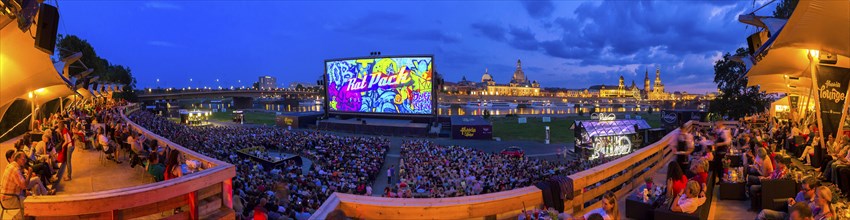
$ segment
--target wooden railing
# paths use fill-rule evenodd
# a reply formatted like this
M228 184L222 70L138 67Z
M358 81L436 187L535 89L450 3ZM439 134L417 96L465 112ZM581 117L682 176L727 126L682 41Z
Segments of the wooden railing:
M38 196L28 197L24 203L26 215L38 219L127 219L151 216L155 218L188 219L235 219L232 207L232 179L237 171L233 165L206 156L187 149L146 129L127 119L125 114L137 110L137 106L132 105L127 107L121 112L121 116L133 130L137 131L151 139L158 141L161 146L168 146L181 152L186 158L200 161L203 165L203 170L170 180L137 186L112 190L78 194L49 196ZM183 212L170 216L172 209L182 208Z
M347 216L359 219L464 219L477 218L485 216L492 216L498 219L502 219L514 217L522 211L523 207L530 209L543 204L541 189L531 186L513 190L480 195L462 197L417 199L413 198L391 198L364 196L340 193L333 193L310 219L326 219L327 214L336 209L342 210Z
M328 214L335 210L341 210L346 216L361 219L503 219L516 217L523 208L532 209L543 204L542 191L533 186L502 192L472 196L449 198L416 199L412 198L387 198L335 193L328 198L312 217L312 219L325 219ZM652 175L674 158L671 148L666 147L679 131L675 130L658 141L628 155L587 170L570 175L574 189L573 198L564 202L565 211L577 215L583 214L587 211L601 206L600 199L603 194L608 191L614 191L617 196L621 198L641 184L644 177ZM696 122L687 122L691 124Z

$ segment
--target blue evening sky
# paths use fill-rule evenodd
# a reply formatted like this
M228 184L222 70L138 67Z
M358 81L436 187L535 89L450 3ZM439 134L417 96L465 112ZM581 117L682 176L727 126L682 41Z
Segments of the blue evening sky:
M60 1L60 34L73 34L89 41L100 55L113 63L129 66L138 82L136 87L233 86L248 86L262 75L275 76L283 87L295 82L315 83L322 73L324 59L366 56L372 51L381 51L383 55L435 54L435 69L449 81L459 81L463 76L478 82L486 67L498 83L509 82L517 59L521 59L527 78L541 82L542 87L585 88L594 84L615 84L620 75L642 87L645 68L653 78L656 66L661 68L663 82L668 90L700 93L717 90L713 80L713 62L723 54L745 45L747 36L755 31L736 21L737 15L749 12L768 1L637 1L616 0L604 1L290 1ZM757 14L769 14L775 6L770 5Z

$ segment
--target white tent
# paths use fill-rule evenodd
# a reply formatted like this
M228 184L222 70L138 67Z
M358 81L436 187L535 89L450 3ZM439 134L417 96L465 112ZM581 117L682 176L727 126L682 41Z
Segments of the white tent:
M63 80L56 70L48 54L41 51L35 48L34 40L30 34L22 31L14 24L4 26L0 33L0 106L5 106L11 103L18 98L27 98L29 93L40 89L51 88L49 92L60 88L55 86L59 85L66 86L67 82Z
M810 49L828 52L840 55L846 57L850 57L850 1L846 0L800 0L793 13L774 43L772 47L776 48L791 47L801 49Z
M759 86L761 90L770 93L782 93L791 94L808 95L809 91L812 86L812 82L811 78L803 77L798 77L779 75L757 75L753 76L748 76L748 86Z
M827 0L801 0L791 17L782 29L763 58L748 70L747 75L749 79L748 86L760 86L761 90L771 93L799 94L807 97L812 85L809 55L811 50L818 50L840 54L836 65L845 68L850 67L850 59L845 53L850 45L850 1L846 0L837 1ZM745 15L738 19L749 24L758 23L759 19L747 19Z

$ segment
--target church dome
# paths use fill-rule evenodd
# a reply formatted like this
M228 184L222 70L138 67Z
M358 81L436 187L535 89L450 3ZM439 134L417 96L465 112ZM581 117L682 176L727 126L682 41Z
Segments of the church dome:
M481 79L481 82L484 82L493 81L493 78L492 77L485 68L485 73L483 75Z

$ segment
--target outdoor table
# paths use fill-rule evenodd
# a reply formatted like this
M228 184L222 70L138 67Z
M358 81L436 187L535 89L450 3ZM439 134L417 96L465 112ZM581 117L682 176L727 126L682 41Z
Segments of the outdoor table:
M742 200L746 199L745 193L746 191L746 181L745 177L744 179L745 171L743 167L731 167L726 169L726 172L721 180L719 184L719 198L725 200Z
M635 193L631 193L626 199L626 217L631 219L642 220L650 220L654 219L653 212L656 207L660 206L660 202L664 201L664 192L661 196L655 197L650 197L647 201L641 196L646 186L642 185L636 189Z

